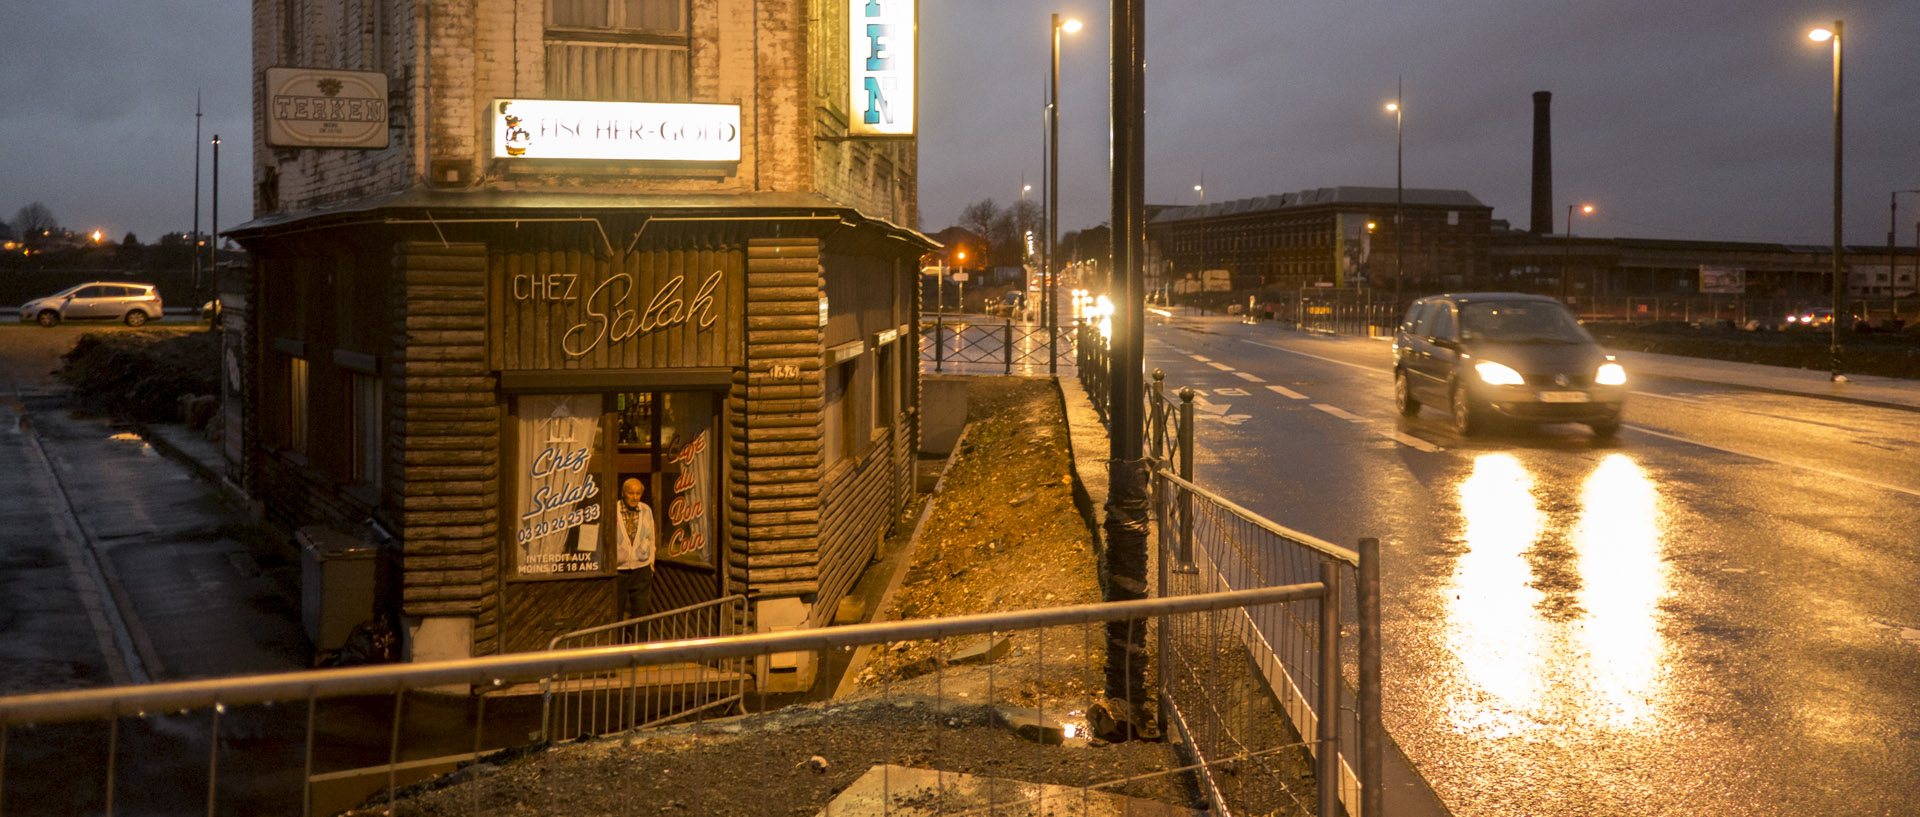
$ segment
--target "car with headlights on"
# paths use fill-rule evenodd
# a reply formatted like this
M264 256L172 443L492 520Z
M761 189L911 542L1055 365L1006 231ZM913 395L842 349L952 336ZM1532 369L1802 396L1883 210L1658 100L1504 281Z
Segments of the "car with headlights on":
M129 326L137 327L162 318L163 303L156 287L149 284L125 282L90 282L71 287L55 294L27 302L20 307L21 322L36 321L42 326L53 327L66 320L122 320Z
M1403 416L1414 417L1427 402L1446 409L1455 430L1463 435L1475 434L1496 419L1532 424L1579 423L1589 426L1597 437L1608 438L1617 432L1627 388L1625 369L1595 341L1565 306L1551 298L1526 293L1448 293L1421 298L1411 304L1394 338L1394 377L1396 405Z

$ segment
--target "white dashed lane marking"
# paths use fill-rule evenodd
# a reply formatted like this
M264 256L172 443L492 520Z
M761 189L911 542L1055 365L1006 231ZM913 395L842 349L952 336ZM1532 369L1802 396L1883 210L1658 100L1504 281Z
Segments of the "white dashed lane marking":
M1264 379L1256 375L1242 371L1234 372L1235 376L1248 381L1257 383L1264 382Z
M1312 407L1323 412L1340 419L1356 423L1365 422L1365 418L1358 416L1332 405L1315 403Z
M1387 433L1389 438L1403 445L1428 453L1436 453L1444 449L1440 447L1422 439L1397 431Z
M1222 371L1234 371L1232 367L1221 363L1208 361L1207 365Z
M1294 400L1302 400L1309 399L1306 395L1296 392L1281 386L1273 385L1268 385L1266 388L1276 393Z

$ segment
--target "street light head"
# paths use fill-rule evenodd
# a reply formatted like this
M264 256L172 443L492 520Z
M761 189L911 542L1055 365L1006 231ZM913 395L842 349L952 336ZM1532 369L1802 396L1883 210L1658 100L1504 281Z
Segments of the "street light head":
M1396 102L1390 102L1384 108L1389 112L1398 112L1400 109L1400 105Z
M1817 28L1810 31L1808 37L1815 42L1825 42L1834 37L1834 31L1824 28Z
M1591 214L1595 208L1591 205L1582 205L1581 210L1582 214Z
M1370 221L1365 224L1366 228L1369 232L1373 231L1377 227L1376 222Z
M1061 23L1060 29L1064 32L1070 34L1078 32L1082 27L1081 21L1074 19L1068 19Z

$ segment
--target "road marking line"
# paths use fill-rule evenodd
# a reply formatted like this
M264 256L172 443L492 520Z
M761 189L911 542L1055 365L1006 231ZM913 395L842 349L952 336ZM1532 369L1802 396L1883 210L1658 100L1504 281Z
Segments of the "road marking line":
M1705 401L1687 398L1684 398L1639 391L1630 391L1629 394L1639 397L1668 400L1702 406L1712 406Z
M1714 445L1634 425L1623 425L1623 427L1644 433L1678 442L1785 466L1798 468L1820 474L1912 496L1920 497L1920 491L1867 479L1839 472Z
M1199 355L1189 354L1188 356L1192 359L1198 362L1210 362L1210 358Z
M1427 453L1438 453L1444 449L1425 440L1397 431L1387 433L1389 438L1399 443Z
M1300 400L1310 399L1305 395L1280 386L1274 385L1268 385L1266 388L1291 399Z
M1236 376L1248 381L1257 383L1264 382L1264 379L1251 373L1242 371L1233 372Z
M1206 363L1208 365L1222 371L1226 371L1230 372L1234 369L1230 366L1216 362L1209 362Z
M1260 347L1297 355L1353 368L1385 376L1390 373L1378 368L1320 356L1255 341L1243 340L1241 342Z
M1317 403L1311 404L1311 406L1332 416L1351 422L1365 422L1365 418L1352 414L1332 405Z

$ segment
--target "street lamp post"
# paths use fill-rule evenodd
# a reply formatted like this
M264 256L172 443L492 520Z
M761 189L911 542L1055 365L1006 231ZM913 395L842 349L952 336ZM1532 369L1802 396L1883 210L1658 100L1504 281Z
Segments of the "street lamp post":
M210 270L214 281L218 281L217 258L219 236L218 221L219 177L219 151L222 139L216 134L212 137L211 202L210 227L209 225L211 249L209 254L210 258Z
M1830 336L1831 382L1844 382L1848 380L1842 372L1842 350L1840 328L1846 283L1842 263L1843 241L1842 190L1843 78L1842 57L1843 22L1836 20L1830 29L1813 29L1808 36L1815 42L1832 41L1833 69L1832 101L1833 127L1832 279Z
M1559 285L1561 300L1564 304L1569 300L1568 279L1570 272L1570 254L1573 235L1571 227L1574 212L1577 206L1582 214L1591 214L1594 208L1591 204L1581 205L1570 203L1568 208L1566 234L1563 243L1563 260L1559 277Z
M1061 33L1076 33L1081 27L1080 21L1073 19L1063 21L1057 12L1051 15L1051 53L1047 113L1048 128L1046 242L1042 253L1045 289L1043 302L1048 333L1048 372L1050 376L1057 375L1057 328L1055 249L1057 240L1058 182L1058 95Z
M1400 306L1402 294L1402 250L1401 235L1403 231L1402 215L1404 194L1403 179L1403 108L1401 104L1403 93L1403 77L1397 81L1395 101L1387 105L1387 110L1394 113L1396 118L1396 203L1394 215L1394 242L1395 264L1394 287L1394 308L1397 312Z
M1898 320L1898 304L1899 296L1895 239L1897 226L1897 196L1901 193L1911 193L1920 194L1920 189L1909 189L1907 190L1895 190L1890 193L1890 205L1888 239L1888 266L1889 326ZM1916 247L1916 252L1920 252L1920 247Z

